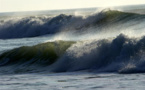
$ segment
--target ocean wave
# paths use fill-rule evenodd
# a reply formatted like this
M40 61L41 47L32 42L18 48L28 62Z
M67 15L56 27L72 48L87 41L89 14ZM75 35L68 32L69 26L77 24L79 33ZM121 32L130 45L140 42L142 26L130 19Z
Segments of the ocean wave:
M76 44L75 44L66 51L68 52L55 63L52 65L51 70L51 71L56 72L72 71L87 70L92 70L98 72L109 72L128 73L136 73L145 72L145 66L144 68L145 61L144 57L145 51L145 37L140 38L130 38L122 34L121 34L112 40L106 39L97 41L93 40L94 41L80 42Z
M40 16L31 16L20 18L15 17L11 19L6 19L0 20L0 38L3 39L19 38L30 37L43 36L43 35L60 33L61 32L74 31L76 35L76 33L86 33L93 31L104 31L102 30L108 31L113 29L116 30L121 30L138 25L139 23L143 23L145 20L145 15L124 12L112 10L103 10L101 12L89 15L84 17L85 16L81 16L69 15L61 14L57 16L52 17ZM137 28L143 28L143 24L142 26L137 26ZM84 34L80 34L82 35ZM86 31L88 32L85 32Z
M33 46L25 46L11 50L4 53L0 55L0 66L11 65L15 64L18 65L25 64L30 65L32 64L45 66L43 65L49 65L55 62L67 49L68 48L74 43L76 42L70 41L65 42L63 41L56 41L54 42L49 42L40 44Z
M144 73L145 71L145 66L144 68L145 61L144 56L145 58L145 36L138 38L130 38L125 35L121 34L117 36L117 37L109 39L91 40L73 42L75 41L65 41L49 42L29 47L22 47L11 50L4 53L0 55L0 72L2 72L6 70L5 72L26 72L24 73L30 72L30 69L34 70L35 72L41 69L42 69L48 72L68 72L72 71L89 70L97 72L107 72L128 73ZM12 67L10 68L7 67Z

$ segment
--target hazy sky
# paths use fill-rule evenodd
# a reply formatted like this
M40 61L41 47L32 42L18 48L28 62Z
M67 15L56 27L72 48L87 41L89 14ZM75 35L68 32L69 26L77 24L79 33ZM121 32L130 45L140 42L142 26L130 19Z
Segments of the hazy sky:
M77 8L94 7L100 7L111 6L126 5L141 4L145 4L145 0L0 0L0 12L4 12L17 11L24 11L41 10L45 10L60 9L64 9Z

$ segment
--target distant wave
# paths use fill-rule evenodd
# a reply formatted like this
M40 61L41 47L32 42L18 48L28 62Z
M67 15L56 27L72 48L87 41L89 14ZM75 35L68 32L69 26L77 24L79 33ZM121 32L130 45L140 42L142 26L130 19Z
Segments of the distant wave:
M63 41L51 42L35 45L37 46L26 47L22 47L11 50L4 53L0 55L0 72L7 72L20 73L24 72L25 73L33 71L36 72L42 69L49 72L66 72L73 71L88 70L92 70L98 72L108 72L129 73L144 73L145 71L145 36L140 38L130 38L122 34L120 34L120 35L113 39L94 40L80 41L76 42L68 41Z
M138 23L141 23L145 21L145 15L142 15L133 13L129 13L117 11L108 10L104 10L102 11L85 17L81 16L69 15L61 14L57 16L53 17L49 17L41 16L38 17L34 16L20 18L16 17L13 17L13 19L4 19L0 20L0 39L7 39L16 38L33 37L40 36L50 34L55 34L60 32L75 31L76 33L80 33L86 31L86 30L90 31L92 30L96 31L100 31L107 28L109 30L108 28L117 27L114 29L118 29L122 28L125 29L129 27L133 27L134 25L138 25ZM141 26L136 27L138 28L142 28L144 24ZM92 29L93 28L95 29Z

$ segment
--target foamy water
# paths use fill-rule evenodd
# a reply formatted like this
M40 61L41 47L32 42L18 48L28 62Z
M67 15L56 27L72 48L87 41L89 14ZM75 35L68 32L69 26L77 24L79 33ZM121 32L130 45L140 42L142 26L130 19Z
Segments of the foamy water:
M141 13L136 13L136 9L132 10L130 8L125 11L122 7L121 11L106 9L85 9L68 11L41 12L37 13L29 13L29 15L22 15L25 13L18 13L12 16L11 15L3 14L0 15L0 76L0 90L42 90L59 90L63 89L68 90L91 90L95 89L114 90L118 89L121 90L123 89L128 90L140 90L144 89L144 85L145 59L145 35L144 31L145 15Z
M94 90L98 89L105 90L123 90L121 89L128 90L144 90L145 86L144 85L145 79L144 81L145 75L143 74L134 74L130 75L112 74L105 73L103 74L91 73L77 72L73 72L75 73L70 73L44 74L31 74L9 75L1 75L0 80L0 89L3 90L29 90L27 89L36 90L49 90L47 89L56 90Z

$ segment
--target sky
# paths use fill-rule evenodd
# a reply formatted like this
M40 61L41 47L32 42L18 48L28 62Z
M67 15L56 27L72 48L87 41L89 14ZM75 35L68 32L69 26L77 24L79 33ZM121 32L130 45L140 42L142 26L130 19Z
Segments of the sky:
M29 11L44 10L48 10L65 9L82 8L97 7L101 7L114 6L127 5L144 4L145 4L145 0L0 0L0 12L10 12L25 11Z

